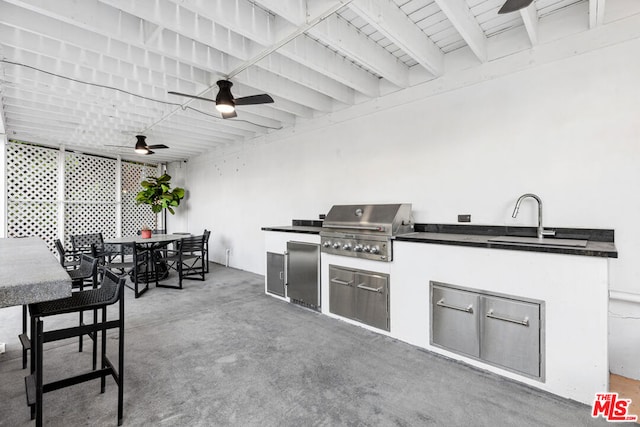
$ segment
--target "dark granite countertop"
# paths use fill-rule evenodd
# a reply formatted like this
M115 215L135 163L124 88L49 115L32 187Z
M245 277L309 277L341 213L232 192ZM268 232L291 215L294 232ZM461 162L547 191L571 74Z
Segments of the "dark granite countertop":
M584 229L545 227L556 232L555 238L586 240L586 247L575 247L546 245L539 245L532 243L518 243L496 242L489 240L498 236L536 237L536 227L520 227L481 225L436 224L415 224L415 232L396 236L395 241L477 247L493 249L500 249L600 257L617 258L618 254L614 242L614 231L609 229ZM322 229L322 221L310 220L293 220L290 226L280 226L262 227L262 231L272 231L311 234L319 234ZM548 242L553 238L545 238Z
M600 229L579 229L546 227L556 231L556 239L572 239L587 240L586 247L574 247L545 245L499 242L490 241L490 239L500 236L536 237L536 227L479 226L475 225L469 225L415 224L416 232L396 236L396 241L439 244L513 250L564 254L586 256L617 258L618 254L614 242L614 230ZM554 238L548 237L546 241L550 241Z

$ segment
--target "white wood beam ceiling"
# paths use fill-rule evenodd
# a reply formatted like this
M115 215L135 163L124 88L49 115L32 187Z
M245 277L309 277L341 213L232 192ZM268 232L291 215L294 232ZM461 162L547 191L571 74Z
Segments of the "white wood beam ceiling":
M183 159L211 150L226 149L261 136L308 123L327 114L342 111L428 81L437 81L450 73L447 58L454 53L458 67L465 69L520 52L522 47L509 51L504 39L525 32L532 46L538 44L540 37L552 38L553 28L538 24L556 12L578 16L592 29L605 25L605 0L540 0L510 16L496 15L504 0L55 0L0 0L0 134L5 127L8 137L48 145L74 147L133 158L132 150L114 148L107 145L132 146L136 133L145 132L151 144L166 144L172 148L142 159L164 161ZM214 103L168 94L173 91L214 99L217 93L216 80L231 79L235 97L269 93L276 101L272 104L239 107L236 119L223 120L216 111ZM616 19L625 18L618 5ZM640 12L630 7L629 15ZM563 27L562 34L572 33Z

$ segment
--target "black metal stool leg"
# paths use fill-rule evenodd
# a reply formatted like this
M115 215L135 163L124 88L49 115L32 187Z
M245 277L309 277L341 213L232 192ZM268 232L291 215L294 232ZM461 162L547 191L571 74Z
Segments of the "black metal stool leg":
M23 305L22 308L22 329L23 335L26 335L27 331L27 322L28 312L27 305ZM26 369L27 363L27 353L29 349L25 346L25 344L21 339L22 347L23 347L22 352L22 369ZM33 337L33 335L29 336Z
M101 368L104 369L107 367L106 358L106 330L105 326L107 319L106 307L102 309L102 317L101 322L103 327L101 330ZM104 375L101 378L101 393L105 392L106 379ZM97 338L97 332L96 334L96 340Z
M42 427L43 421L43 343L43 321L39 317L36 322L36 333L35 337L36 343L36 350L35 354L36 364L36 400L35 404L36 412L36 427Z
M92 356L92 366L93 370L97 370L97 353L98 333L94 332L89 334L93 341ZM98 310L94 308L93 313L93 323L94 325L98 323Z

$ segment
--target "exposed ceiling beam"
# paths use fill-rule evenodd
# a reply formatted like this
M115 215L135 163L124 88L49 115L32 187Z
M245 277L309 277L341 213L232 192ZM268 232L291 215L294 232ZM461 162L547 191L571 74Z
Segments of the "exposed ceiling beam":
M535 46L538 42L538 15L537 10L534 3L525 8L519 10L522 19L526 30L532 45Z
M342 19L338 18L336 14L331 14L307 31L309 35L334 48L346 56L352 58L360 64L399 87L409 87L409 72L408 68L382 47L361 33L354 27ZM298 7L284 7L279 0L258 0L258 3L271 10L278 10L282 17L295 26L299 28L306 25L306 9L302 9L302 4ZM275 20L280 31L294 31L281 20ZM324 0L321 4L335 4L336 1Z
M138 18L101 3L96 3L93 8L85 7L79 7L74 11L75 0L57 0L55 4L42 0L27 0L23 1L11 0L11 2L32 9L36 9L45 15L70 23L74 26L90 29L94 32L129 45L132 50L141 49L140 54L147 50L162 56L166 56L179 62L205 70L212 70L222 75L229 69L231 63L241 64L237 59L230 58L221 52L187 37L166 30L161 32L154 42L146 43L141 26L142 21ZM270 93L324 112L332 111L331 98L293 82L282 80L279 85L270 88ZM237 77L236 81L243 82L242 77ZM73 10L65 16L64 11Z
M253 61L254 64L288 79L304 85L308 88L330 96L343 103L354 104L354 90L316 71L290 61L278 54L269 55L268 61L259 61L253 59L263 54L264 48L251 40L229 31L214 22L179 5L166 0L138 0L134 2L127 0L100 0L104 3L144 19L144 22L181 34L233 57L239 59L235 65L237 69L245 67ZM227 70L228 77L234 77L232 70ZM153 39L147 41L149 44Z
M604 23L605 5L606 0L589 0L589 27L594 28Z
M435 0L436 3L454 27L462 37L472 51L481 62L486 62L487 58L487 41L483 31L475 17L471 13L465 0Z
M385 49L358 31L344 20L336 16L332 15L310 30L309 34L334 48L346 56L352 58L359 63L400 88L405 88L409 86L409 68Z
M419 29L397 5L390 0L355 0L347 6L360 16L432 74L436 76L442 75L444 63L444 54L431 40L424 32Z

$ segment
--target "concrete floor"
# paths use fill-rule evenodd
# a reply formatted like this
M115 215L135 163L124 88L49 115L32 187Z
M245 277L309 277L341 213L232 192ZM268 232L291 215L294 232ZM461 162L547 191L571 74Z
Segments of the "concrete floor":
M153 288L139 299L134 299L131 290L126 290L125 426L472 426L585 426L608 425L604 420L590 418L591 408L444 358L404 343L264 295L262 276L213 264L205 282L185 281L183 290ZM100 396L98 380L45 394L44 399L45 426L116 426L116 386L108 379L106 393ZM0 355L0 426L33 426L26 404L17 335L21 328L19 307L0 309L0 342L7 342L7 353ZM48 345L45 351L45 381L55 380L90 367L90 353L77 353L77 341L66 340ZM76 323L76 317L60 317L46 322L44 328ZM110 339L108 344L115 360L116 339ZM175 274L167 280L176 282Z

